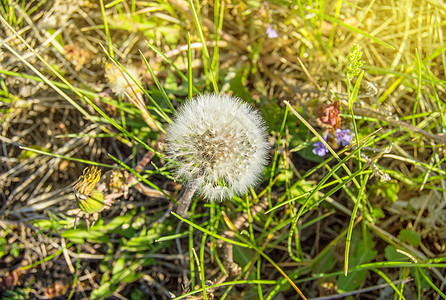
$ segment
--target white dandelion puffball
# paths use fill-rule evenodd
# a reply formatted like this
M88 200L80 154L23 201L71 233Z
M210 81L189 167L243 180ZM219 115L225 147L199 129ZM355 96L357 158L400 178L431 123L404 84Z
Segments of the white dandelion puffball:
M198 191L209 200L221 200L245 193L247 189L257 183L267 161L268 146L266 126L259 112L248 104L238 98L222 94L205 94L187 101L179 110L173 124L168 127L166 139L167 153L172 162L176 167L176 178L184 179L191 185L198 183Z
M107 63L105 69L105 76L108 81L109 86L112 91L117 95L122 97L126 93L133 96L133 93L137 93L137 94L142 92L132 79L132 77L141 85L141 80L136 67L130 65L125 67L126 71L131 75L131 77L128 75L122 70L117 66L113 64Z

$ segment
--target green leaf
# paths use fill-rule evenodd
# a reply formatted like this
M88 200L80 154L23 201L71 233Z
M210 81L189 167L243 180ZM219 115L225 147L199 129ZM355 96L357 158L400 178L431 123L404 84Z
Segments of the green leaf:
M120 257L115 263L112 270L112 274L115 274L121 271L125 268L125 257Z
M15 258L17 258L18 257L20 253L20 249L18 243L13 243L11 246L10 254Z
M0 237L0 258L4 256L6 252L6 245L7 243L5 238L4 237Z
M330 250L323 254L324 255L319 256L317 260L313 260L311 267L313 273L316 274L326 273L332 270L332 269L335 265L337 261L337 257L335 253L330 249Z
M248 102L252 103L252 100L251 95L247 88L245 86L245 81L249 72L249 65L245 63L245 64L240 67L237 71L234 77L230 82L230 87L234 94L239 97Z
M92 243L107 243L109 240L108 236L106 233L99 231L90 229L90 231L80 228L82 226L80 226L76 229L71 229L67 230L62 233L62 237L66 238L76 243L82 244L87 240Z
M400 231L399 238L401 241L406 242L414 246L418 246L421 242L421 238L419 234L416 232L411 230L403 229Z
M177 79L173 73L169 73L164 81L163 86L165 92L170 95L175 95L181 97L188 95L187 85L186 82L184 82L178 83ZM156 88L155 87L151 88L151 92L154 98L155 99L156 99L158 103L162 103L164 101L163 98L162 92L158 89L154 89Z
M370 186L369 190L373 196L374 197L378 197L380 196L385 198L388 199L388 202L391 203L395 202L398 198L399 188L399 183L397 180L393 179L392 180L383 182L379 181L374 184Z
M401 261L399 262L407 261L408 259L408 257L396 251L398 250L393 246L389 245L385 248L385 256L388 261Z
M134 300L144 299L146 295L144 292L139 289L136 288L136 289L132 291L131 295L131 299Z
M235 246L233 248L233 258L236 263L240 266L246 266L249 262L255 255L255 251L252 250L252 249ZM257 268L253 267L253 271L249 273L249 274L247 279L252 280L256 279L255 273L256 275L256 269Z
M113 286L110 282L104 282L96 289L94 289L90 295L90 299L94 300L97 299L103 299L107 297L112 295L117 288L117 286Z
M389 201L389 203L391 203L395 202L398 198L399 189L399 185L398 181L393 179L393 180L385 182L382 185L382 191L385 196Z
M373 214L376 219L384 218L385 216L385 215L381 207L373 207Z

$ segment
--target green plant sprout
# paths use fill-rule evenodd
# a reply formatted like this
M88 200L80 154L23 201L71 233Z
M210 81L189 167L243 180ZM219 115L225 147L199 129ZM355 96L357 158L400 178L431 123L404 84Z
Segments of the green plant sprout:
M360 50L360 46L357 43L353 44L347 57L348 61L347 70L346 69L348 80L351 81L354 77L359 75L362 69L361 69L364 63L365 62L360 60L363 54Z

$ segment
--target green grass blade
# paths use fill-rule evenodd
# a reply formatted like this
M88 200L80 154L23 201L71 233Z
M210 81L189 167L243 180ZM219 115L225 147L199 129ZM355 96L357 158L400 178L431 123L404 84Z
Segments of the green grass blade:
M251 248L251 246L247 244L235 241L222 236L212 232L192 222L191 221L180 216L174 212L171 212L173 215L182 221L195 228L207 234L215 237L216 238L221 240L232 244L235 245L246 248Z
M100 0L101 13L102 15L104 26L105 31L107 38L108 46L110 55L113 57L114 57L113 45L112 40L110 33L106 16L105 11L103 0Z
M85 164L98 166L110 168L116 168L118 167L107 164L100 163L93 161L77 158L72 157L68 157L63 155L56 154L35 149L28 147L23 146L19 146L19 148L28 151L52 157L60 158L66 160L78 162Z
M370 174L366 174L365 178L359 191L358 195L356 199L355 205L352 212L350 220L347 234L345 250L344 257L344 273L346 277L348 274L349 254L351 243L352 234L355 220L359 205L363 197L368 179Z
M207 235L203 233L202 240L200 250L200 260L198 260L197 255L194 248L192 248L194 255L196 259L199 272L202 290L203 295L203 299L206 300L208 299L207 295L206 282L204 270L204 261L205 259L204 254L204 250L205 248Z
M344 27L350 30L366 37L383 46L390 49L395 50L396 50L395 47L361 30L357 28L343 22L333 17L327 15L322 12L315 11L311 11L314 13L320 16L324 19L333 23L335 23Z
M111 118L106 114L97 106L89 99L86 97L84 97L85 101L86 101L100 114L111 124L116 128L119 130L128 137L132 139L140 145L146 149L153 152L157 155L161 157L163 156L162 154L154 150L144 142L133 134L129 132L120 125L113 119Z
M193 78L192 59L191 43L190 38L190 32L188 32L188 41L187 39L188 45L187 55L188 67L188 71L187 75L188 75L187 81L188 85L188 99L192 99L193 95Z
M268 191L268 201L269 207L271 210L272 206L272 203L271 196L273 181L275 175L278 158L281 142L282 138L285 128L287 118L289 111L289 110L288 106L287 106L283 117L281 127L279 131L278 139L276 144L276 148L274 154L272 165L269 178Z
M405 300L405 298L402 293L395 285L389 277L380 270L374 268L370 270L372 270L382 277L394 290L398 295L399 295L400 299L404 299Z
M192 251L189 251L190 267L191 277L190 279L191 283L191 287L195 288L195 270L194 255ZM189 249L193 249L194 247L194 241L193 228L190 224L189 226L188 233ZM193 202L190 209L191 215L194 215L195 210L197 203L197 201L193 201Z
M174 68L177 73L182 79L183 81L187 82L187 78L181 70L174 64L172 60L171 60L160 50L157 47L146 41L146 42L150 48L163 58L170 66ZM195 93L200 94L200 92L197 88L193 86L193 89Z
M139 179L143 182L150 186L164 195L172 201L176 202L176 200L172 198L169 194L166 193L156 185L154 184L150 181L145 178L139 173L135 171L135 170L128 166L117 158L110 154L107 155L112 158L115 161L121 166L125 169L133 174Z
M154 80L156 85L158 89L161 93L164 99L168 105L171 113L175 113L175 109L172 104L163 87L156 76L147 60L144 56L140 49L139 52L145 64L151 75L153 80ZM161 108L157 108L160 110L161 110Z
M419 270L421 275L424 279L438 294L439 295L444 299L446 299L446 294L445 294L429 279L430 278L426 275L425 270L424 271L421 267L417 269Z
M200 39L202 46L204 69L208 79L210 80L213 86L214 91L219 94L219 90L216 78L214 73L212 70L210 61L210 57L208 49L206 45L206 39L204 38L202 26L199 15L199 11L200 7L195 8L195 7L192 0L189 0L189 4L193 15L194 20ZM197 0L197 5L199 5L199 3Z

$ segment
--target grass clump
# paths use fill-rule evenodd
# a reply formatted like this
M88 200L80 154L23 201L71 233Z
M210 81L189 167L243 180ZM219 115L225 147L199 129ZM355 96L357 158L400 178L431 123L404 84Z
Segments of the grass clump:
M278 297L345 297L349 295L404 299L444 297L445 242L444 197L444 93L445 87L444 4L406 1L404 7L382 1L367 3L288 1L253 2L193 1L139 1L85 2L69 5L49 1L26 2L2 0L0 4L0 95L1 103L0 226L0 289L4 298L55 297L72 298L235 299L274 299ZM270 159L257 185L230 196L232 201L205 202L198 193L192 198L188 216L173 212L184 190L166 156L165 137L179 107L197 95L215 92L239 97L259 110L269 129ZM76 195L72 188L89 164L103 174L93 188L112 202L106 209L85 207L98 220L90 229L82 220L76 225L76 196L92 196L89 188Z

